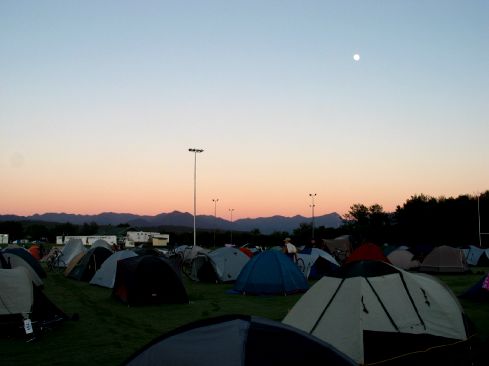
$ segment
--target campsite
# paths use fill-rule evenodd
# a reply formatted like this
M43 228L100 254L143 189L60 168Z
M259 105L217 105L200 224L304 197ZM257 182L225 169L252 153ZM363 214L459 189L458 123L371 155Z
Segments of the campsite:
M91 284L86 280L79 280L54 269L49 270L42 262L46 275L43 279L43 293L66 314L66 320L42 330L33 339L27 336L7 337L3 336L0 340L0 353L2 357L1 365L68 365L72 366L90 364L119 365L154 339L185 325L198 321L210 320L221 316L237 314L241 317L247 315L258 317L281 323L305 294L306 289L278 295L269 293L245 294L235 290L239 288L232 282L192 280L192 276L182 275L181 280L189 300L172 303L147 304L143 306L124 301L114 295L111 289L99 284ZM477 336L473 337L475 365L483 365L482 357L487 357L487 349L489 334L489 303L460 298L460 302L466 314L475 326ZM479 282L483 274L487 274L489 267L471 267L469 272L461 273L437 273L433 275L451 288L456 295L460 295ZM321 281L315 278L308 280L306 286L310 288ZM138 257L130 257L124 260L129 264L135 262Z

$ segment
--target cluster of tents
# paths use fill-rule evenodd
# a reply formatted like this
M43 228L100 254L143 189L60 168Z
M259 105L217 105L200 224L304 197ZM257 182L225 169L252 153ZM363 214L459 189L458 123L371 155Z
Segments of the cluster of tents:
M324 363L343 365L357 364L410 365L417 363L464 365L470 363L473 356L471 341L474 331L457 298L449 288L435 277L418 271L409 271L394 264L400 262L406 268L435 273L466 272L466 262L463 252L442 247L427 254L422 262L416 262L408 248L398 248L386 255L380 246L366 243L346 254L340 266L330 253L326 257L316 248L297 253L297 258L305 258L305 262L315 264L318 257L329 263L319 280L310 287L306 277L313 272L310 265L307 271L301 270L295 261L280 251L269 250L256 253L248 260L244 259L231 292L246 295L283 295L303 292L299 300L280 323L241 315L212 318L186 325L156 339L131 356L125 365L147 365L156 359L169 364L188 364L215 365L223 364L221 357L225 353L238 364L304 364L318 358ZM195 281L222 281L222 269L212 253L200 253L194 262L192 276ZM486 274L478 285L478 294L489 294L489 278ZM302 345L314 349L311 360ZM317 356L314 352L324 352L323 356ZM318 344L310 345L311 338ZM290 345L290 336L296 345ZM215 349L217 353L207 351ZM306 256L314 256L315 260Z
M471 248L467 251L443 246L421 252L405 247L387 248L366 242L355 249L343 238L337 242L333 241L325 249L305 248L290 255L280 250L251 251L233 247L223 247L211 251L197 246L178 247L168 256L155 249L124 250L115 252L102 242L87 249L77 238L65 244L58 255L52 251L44 260L57 256L56 266L60 266L68 278L111 289L111 296L129 305L139 305L168 303L185 304L190 301L182 279L182 270L193 281L233 284L229 294L279 296L300 293L301 297L281 322L238 314L204 320L186 325L156 339L127 359L126 365L150 365L157 359L164 363L213 365L227 363L266 365L302 364L319 358L328 363L342 365L365 364L410 365L416 362L439 364L462 364L471 358L471 340L473 330L457 298L450 289L429 273L462 273L467 271L469 263L479 262L486 253ZM23 248L2 250L0 277L0 316L16 314L16 321L34 317L33 305L39 295L45 273L37 260ZM489 275L484 275L483 279L461 296L485 301L489 300ZM67 317L52 304L50 322Z

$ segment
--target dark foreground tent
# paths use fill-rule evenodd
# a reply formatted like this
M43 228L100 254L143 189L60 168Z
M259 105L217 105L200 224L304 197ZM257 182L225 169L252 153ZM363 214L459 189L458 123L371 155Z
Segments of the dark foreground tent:
M110 250L102 246L98 246L87 251L83 256L68 274L67 276L74 279L87 282L90 281L96 272L101 266L107 258L111 256L113 252Z
M353 262L342 268L336 277L326 276L321 279L304 294L286 316L282 322L294 326L320 338L351 357L360 364L405 365L421 364L426 365L467 365L473 356L470 350L468 323L460 304L451 290L434 277L422 274L410 273L380 261Z
M124 364L128 366L172 365L187 366L236 366L243 365L264 366L331 365L356 365L353 361L326 343L295 328L265 318L243 315L229 315L199 321L185 325L156 339L128 359Z
M116 276L113 291L113 296L130 305L140 305L170 303L189 303L188 296L180 276L176 271L173 265L165 258L151 255L144 255L123 259L117 262Z
M241 271L230 293L258 295L285 295L295 293L305 292L309 287L308 283L304 275L297 266L288 256L281 252L273 250L268 250L258 254L251 258Z
M44 294L41 289L34 285L29 276L27 270L23 267L9 269L0 269L0 335L8 337L11 336L20 336L25 334L24 327L24 320L28 319L32 322L33 334L34 336L41 331L52 327L56 324L68 318L65 313L55 306Z

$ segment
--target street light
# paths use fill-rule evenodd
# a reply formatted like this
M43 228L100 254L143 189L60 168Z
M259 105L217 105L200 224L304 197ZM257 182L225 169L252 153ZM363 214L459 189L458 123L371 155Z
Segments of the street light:
M312 209L312 240L314 240L314 225L315 227L314 218L314 207L315 209L314 197L318 196L317 195L316 193L310 193L309 196L310 196L312 200L312 204L310 206Z
M188 151L194 153L194 202L193 223L193 228L194 232L193 237L193 246L196 246L196 159L197 153L201 153L204 151L203 149L189 148Z
M214 215L215 219L214 232L214 248L216 245L216 237L217 219L217 202L220 200L217 198L211 200L214 202Z
M233 237L232 239L233 233L233 229L232 225L233 221L233 214L234 208L230 208L229 211L230 211L231 219L231 231L230 229L231 243L229 244L233 244Z

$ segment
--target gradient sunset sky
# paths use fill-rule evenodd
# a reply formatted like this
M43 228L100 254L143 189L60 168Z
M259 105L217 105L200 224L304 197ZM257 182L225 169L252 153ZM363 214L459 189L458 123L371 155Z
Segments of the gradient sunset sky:
M276 215L311 215L311 193L315 193L316 216L335 211L344 215L354 203L380 204L389 212L415 194L451 197L489 190L489 0L293 1L249 0L237 1L100 1L0 0L0 214L28 215L49 212L93 214L109 211L151 215L175 210L193 212L193 180L194 156L188 148L205 149L197 158L197 214L214 214L213 198L218 198L217 216L229 219L233 207L233 219Z

